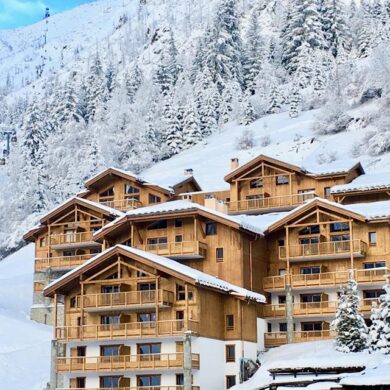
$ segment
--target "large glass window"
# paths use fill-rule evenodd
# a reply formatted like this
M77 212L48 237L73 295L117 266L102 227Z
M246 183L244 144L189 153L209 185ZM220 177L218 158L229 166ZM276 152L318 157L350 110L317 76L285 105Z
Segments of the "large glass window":
M289 177L285 175L280 175L276 177L276 185L285 185L289 184Z
M332 232L349 231L349 224L347 223L339 222L335 222L337 223L332 223L330 226L330 231Z
M156 313L154 312L150 313L139 313L138 316L138 322L152 322L156 321Z
M318 225L310 225L312 226L308 226L303 229L302 228L299 232L299 235L304 235L319 234L320 232L320 226Z
M254 189L257 188L262 188L263 186L263 178L259 178L257 179L251 180L250 183L250 188Z
M167 220L160 220L153 223L147 227L148 230L165 229L167 228Z
M120 322L120 316L118 315L115 315L111 316L101 316L101 323L102 325L119 324Z
M115 356L119 356L120 354L120 346L118 345L109 345L105 346L101 346L100 349L100 355L104 357Z
M322 323L320 322L303 322L301 326L303 331L321 331L322 329Z
M161 384L161 376L159 375L143 375L137 377L137 386L142 387L147 387L160 386Z
M124 187L124 193L127 194L139 194L140 191L139 188L135 187L130 184L125 184Z
M100 386L101 388L112 389L118 389L119 387L119 383L120 377L117 377L108 376L104 377L100 377Z
M384 261L377 261L379 262L374 262L364 263L363 265L364 269L371 269L378 268L382 268L386 267L386 262Z
M304 303L308 303L321 302L321 295L319 294L303 294L305 295L301 295L301 302Z
M161 344L159 343L146 343L144 344L138 344L137 347L137 351L139 355L159 354L161 353Z
M114 188L112 187L104 191L99 194L99 197L104 198L110 197L114 197Z
M160 203L161 201L161 197L155 196L157 195L149 194L149 203L153 204L154 203Z
M300 273L305 275L312 274L319 274L321 270L320 267L301 267L300 272Z

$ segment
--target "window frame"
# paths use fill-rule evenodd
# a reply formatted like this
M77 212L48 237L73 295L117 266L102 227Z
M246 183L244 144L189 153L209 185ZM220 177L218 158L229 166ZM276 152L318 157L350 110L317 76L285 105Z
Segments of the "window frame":
M368 232L368 238L369 246L377 246L377 231L372 231ZM375 237L375 240L374 241L370 238L373 236Z
M226 363L231 363L236 361L236 345L234 344L229 344L225 345L225 359Z
M235 329L235 319L234 314L227 314L225 317L225 329L229 331Z
M231 388L237 384L237 380L236 375L226 375L226 389L227 389ZM232 383L230 381L232 378L234 383Z
M281 175L277 175L275 179L275 183L277 186L282 185L289 185L290 183L289 175L279 174Z
M211 221L205 223L205 235L208 236L213 236L217 235L218 228L217 224L218 226L217 222ZM212 227L210 230L209 227Z
M216 250L216 262L223 262L224 260L224 248L222 247L217 247ZM222 253L222 257L221 255Z

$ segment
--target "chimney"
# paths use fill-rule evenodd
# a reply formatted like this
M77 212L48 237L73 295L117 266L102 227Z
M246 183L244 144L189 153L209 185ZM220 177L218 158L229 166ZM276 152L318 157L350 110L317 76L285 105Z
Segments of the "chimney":
M193 176L193 174L194 172L192 168L188 168L184 170L184 175L187 176Z
M239 164L239 159L237 158L231 158L230 164L230 168L232 171L238 168Z

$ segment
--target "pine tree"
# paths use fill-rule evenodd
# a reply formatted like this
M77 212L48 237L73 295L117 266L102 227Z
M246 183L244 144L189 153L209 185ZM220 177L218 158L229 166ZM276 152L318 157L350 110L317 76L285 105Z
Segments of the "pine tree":
M292 118L297 118L299 115L300 108L301 98L297 85L293 85L292 92L290 98L290 103L289 116Z
M100 58L97 53L91 62L88 76L86 80L85 89L86 113L85 118L88 123L94 118L95 114L100 102L101 102L104 91L104 77L103 70Z
M281 107L282 103L282 97L279 91L279 86L275 83L273 83L270 90L269 101L269 107L267 111L269 113L276 113L280 112Z
M367 346L367 338L368 340L367 327L359 310L359 297L357 288L357 284L352 278L347 282L347 286L342 288L340 295L335 319L332 323L332 326L335 330L337 334L336 339L336 348L338 351L347 353L352 352L358 352L364 350Z
M243 101L243 109L242 116L240 122L240 124L242 124L246 126L252 123L256 120L256 116L255 111L251 102L250 96L247 95L249 94L246 94Z
M186 149L195 145L202 141L202 134L201 130L198 116L196 108L194 102L190 101L186 108L184 117L183 132L183 136L184 140L183 144L183 148Z
M351 50L351 35L345 19L345 14L341 0L323 0L321 6L322 25L326 41L326 49L330 50L333 56L336 58L341 47L348 52Z
M388 278L384 287L385 294L380 297L379 302L379 306L374 302L371 313L371 317L372 323L369 330L369 337L370 349L374 351L379 351L385 354L390 354L390 285Z
M177 108L173 98L170 94L165 97L165 101L162 120L163 120L164 131L163 132L163 138L167 151L167 158L178 153L182 150L183 140L183 130L180 126L177 114Z
M142 71L140 69L137 63L135 63L130 70L125 76L125 82L127 91L127 95L131 104L133 104L135 96L138 91L143 79Z
M362 9L364 10L363 19L359 30L358 39L358 53L359 57L364 58L368 56L371 49L372 49L374 41L373 32L373 22L372 15L368 11L364 9L362 4Z

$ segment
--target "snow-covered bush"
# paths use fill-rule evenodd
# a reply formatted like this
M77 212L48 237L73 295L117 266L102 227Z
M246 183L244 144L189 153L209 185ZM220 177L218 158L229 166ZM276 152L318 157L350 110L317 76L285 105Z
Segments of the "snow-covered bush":
M239 150L247 150L253 148L255 145L254 135L252 130L248 129L244 129L241 136L240 137L236 139L236 148Z
M271 137L268 135L266 135L260 138L260 144L262 147L266 147L270 145L271 143Z
M341 291L338 303L338 308L336 313L336 317L331 326L337 332L336 341L336 348L338 351L347 353L352 352L358 352L366 349L368 336L367 329L364 319L359 310L359 298L356 281L350 279L346 287L343 287Z
M342 132L346 130L348 126L352 119L347 113L345 104L338 100L334 101L329 101L321 110L313 127L314 131L321 135L334 134Z

